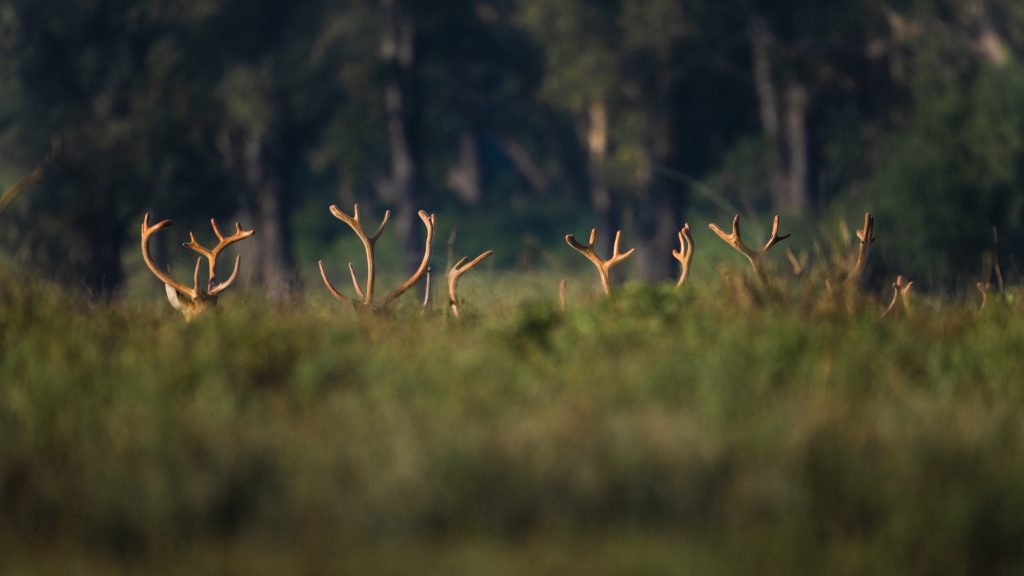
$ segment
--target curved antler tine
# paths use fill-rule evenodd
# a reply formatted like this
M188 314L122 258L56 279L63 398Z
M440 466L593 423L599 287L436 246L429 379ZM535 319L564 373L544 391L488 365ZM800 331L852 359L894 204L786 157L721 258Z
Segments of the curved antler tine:
M493 254L493 250L488 250L478 256L463 267L461 267L461 272L463 273L471 269L481 262L489 257ZM469 260L465 256L460 262L465 263L462 261Z
M774 215L771 235L761 253L766 253L771 248L778 243L792 236L789 234L779 236L778 231L780 219L778 215Z
M575 239L574 235L569 234L565 236L565 240L568 245L574 249L580 252L586 252L587 249L588 248Z
M173 222L170 220L163 220L152 226L149 225L149 216L146 212L141 228L141 233L140 246L144 262L149 270L164 284L194 300L198 295L198 291L194 288L190 288L176 281L156 266L149 253L148 246L148 241L151 236L163 228L170 226Z
M621 235L621 230L617 230L614 239L613 244L613 248L612 259L619 255L620 251Z
M197 260L194 271L193 280L193 289L198 295L199 291L199 281L200 271L202 263L202 257L196 259Z
M388 223L390 215L390 210L386 210L383 216L382 220L377 229L372 236L368 237L372 242L376 242L378 238L382 235L386 225Z
M218 239L219 243L224 241L224 237L218 227L216 223L215 218L211 218L210 221L211 226L215 235Z
M327 288L336 300L343 303L354 304L353 300L345 296L335 289L333 285L328 278L325 269L323 261L321 259L318 264L321 276Z
M740 237L740 216L737 212L734 216L732 223L732 235L739 239Z
M436 214L428 214L425 210L420 210L418 214L426 229L426 234L424 255L420 265L413 275L397 288L388 295L380 307L384 308L418 282L428 267L431 253L433 239L436 223Z
M349 225L350 227L357 228L358 226L358 216L354 217L350 216L338 208L337 205L332 204L328 207L333 216ZM354 213L358 215L358 203L354 207Z
M364 294L358 282L354 268L353 264L349 261L348 267L354 288L360 299L364 299Z
M232 285L236 278L239 270L240 260L240 255L236 255L232 272L228 279L223 282L219 283L215 286L211 287L209 291L210 295L214 296L222 292Z

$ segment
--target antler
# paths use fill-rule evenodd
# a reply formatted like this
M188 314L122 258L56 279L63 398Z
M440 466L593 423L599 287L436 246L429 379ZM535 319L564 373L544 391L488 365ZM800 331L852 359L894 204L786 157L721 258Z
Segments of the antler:
M672 250L673 257L678 260L681 266L680 274L676 286L682 286L687 280L691 266L693 255L694 244L690 232L690 228L688 223L684 223L683 227L678 233L678 237L680 244L680 250Z
M381 222L373 235L367 235L362 227L359 209L359 205L355 204L353 208L353 215L350 216L342 211L334 204L329 207L330 212L338 219L344 222L352 229L363 244L367 263L366 291L362 290L356 277L354 267L350 261L348 267L354 288L363 305L372 305L375 281L375 244L383 232L390 216L390 211L386 210ZM355 300L345 296L335 289L327 277L322 259L319 263L321 275L329 291L340 301L355 304Z
M436 216L433 214L428 215L425 211L421 210L417 213L426 228L425 248L423 258L419 267L410 278L388 295L382 304L382 308L388 306L391 302L399 297L406 291L418 282L424 273L428 266L431 253L433 239L436 223Z
M882 318L886 317L889 313L893 311L898 300L900 301L905 313L909 316L911 313L909 298L910 291L914 281L905 281L902 275L898 275L896 280L892 285L894 292L892 300L887 308L883 313Z
M873 227L874 219L871 213L869 212L864 215L864 224L862 229L855 230L856 236L859 240L858 253L854 266L848 277L848 281L854 283L858 282L864 270L866 263L870 246L875 240L873 233Z
M219 254L230 245L250 237L254 234L253 230L244 231L236 221L236 229L234 234L226 237L222 234L213 218L209 221L219 243L212 249L206 249L197 241L193 233L189 231L189 242L184 243L183 246L197 252L207 259L208 263L209 279L207 291L209 296L216 296L230 286L236 280L240 262L240 255L236 255L232 273L226 281L216 284L216 265Z
M620 252L621 231L617 231L614 239L612 256L606 260L601 259L595 252L594 247L596 236L596 229L592 229L590 235L588 244L584 245L580 243L570 234L565 237L567 244L580 253L594 264L598 271L603 291L607 297L611 291L609 272L611 268L633 255L637 249L633 248L624 253Z
M144 262L149 269L161 282L193 300L197 299L200 295L199 284L199 271L201 260L197 261L194 276L194 286L190 288L176 281L156 266L148 251L148 241L151 236L160 230L172 225L172 220L163 220L149 227L149 216L146 212L141 228L141 249Z
M236 278L239 269L240 257L236 256L233 272L226 281L216 284L216 261L221 251L230 245L253 235L254 231L242 231L240 224L236 224L236 232L228 237L223 236L212 218L210 223L220 243L211 250L207 250L197 242L192 232L188 233L191 240L183 245L197 252L208 259L209 279L206 290L200 288L199 279L202 258L197 259L193 277L193 284L191 288L175 281L155 265L148 251L148 239L161 229L171 226L171 220L163 220L152 226L148 225L150 216L146 213L141 228L141 249L144 261L152 273L165 285L167 298L172 306L183 313L187 319L191 319L210 306L215 304L218 295L232 284ZM189 300L183 301L179 298L179 294L186 296Z
M338 301L354 305L373 306L375 278L375 260L374 249L377 241L383 232L390 216L390 211L386 211L380 224L373 235L367 235L361 224L358 204L355 204L352 217L344 213L334 205L330 205L330 211L335 217L349 225L363 243L367 261L367 277L365 291L360 286L353 266L350 262L348 266L353 285L360 300L352 299L340 293L328 279L323 261L319 261L319 267L322 278L328 290ZM421 210L418 214L427 229L423 260L415 273L407 280L386 297L380 308L385 307L418 282L428 267L436 221L435 215L429 215Z
M756 251L745 244L742 240L740 230L740 215L735 214L732 224L732 232L728 235L715 224L709 224L709 228L714 232L724 241L745 256L749 261L754 272L762 282L766 282L767 278L761 264L763 257L774 245L790 237L789 234L778 236L779 218L778 214L774 216L771 236L761 251Z
M493 250L488 250L471 261L466 257L461 258L451 269L448 274L448 286L449 302L453 316L456 318L460 318L458 306L458 298L457 294L458 282L462 275L493 254Z

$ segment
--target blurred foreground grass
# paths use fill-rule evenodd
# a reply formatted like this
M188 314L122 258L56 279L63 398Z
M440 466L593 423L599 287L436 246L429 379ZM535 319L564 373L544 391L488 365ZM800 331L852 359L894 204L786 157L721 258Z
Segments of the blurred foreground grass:
M553 278L545 296L493 275L490 292L481 281L465 281L469 322L450 323L440 311L422 315L409 300L389 317L360 317L316 293L287 304L266 303L256 295L227 294L216 312L187 325L163 301L158 287L145 302L98 304L39 283L0 280L0 572L7 574L209 573L586 574L687 573L710 574L1018 574L1024 571L1024 323L1018 306L995 302L980 316L970 303L921 301L914 317L880 320L876 303L850 314L789 303L746 307L718 286L626 288L612 303L583 303L575 292L568 315L558 313Z

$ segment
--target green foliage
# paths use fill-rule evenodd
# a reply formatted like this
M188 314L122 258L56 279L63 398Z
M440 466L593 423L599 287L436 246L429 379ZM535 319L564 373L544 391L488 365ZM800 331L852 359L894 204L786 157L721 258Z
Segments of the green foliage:
M1024 505L1024 388L1018 385L1024 336L1020 306L995 302L980 316L972 304L923 300L915 317L879 320L877 302L857 313L821 313L783 303L746 308L714 282L687 288L624 286L610 302L587 303L584 278L572 279L568 314L558 313L553 297L522 291L509 276L465 281L467 305L479 311L468 322L452 323L439 313L421 315L411 300L390 316L359 316L324 297L278 306L253 295L227 294L216 311L187 325L155 293L143 303L93 304L48 285L4 275L0 291L0 545L8 569L73 571L304 571L304 567L345 571L479 573L500 565L515 573L591 567L590 573L673 572L682 563L708 573L1015 573L1021 570Z

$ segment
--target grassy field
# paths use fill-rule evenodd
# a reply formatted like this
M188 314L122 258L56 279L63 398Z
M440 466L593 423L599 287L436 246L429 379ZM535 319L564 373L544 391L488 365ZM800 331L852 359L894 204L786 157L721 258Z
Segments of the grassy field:
M795 283L756 305L717 277L677 290L669 286L627 286L609 303L580 296L593 278L574 279L569 312L558 312L553 279L481 274L464 280L467 321L452 323L439 308L424 315L409 297L388 316L357 315L315 291L286 304L266 303L256 294L228 293L216 311L188 324L170 310L154 282L149 299L101 304L37 282L15 283L9 269L0 280L0 571L4 574L214 573L551 574L1018 574L1024 572L1024 334L1020 294L992 302L979 315L976 302L917 296L913 317L879 318L884 298L833 303Z

